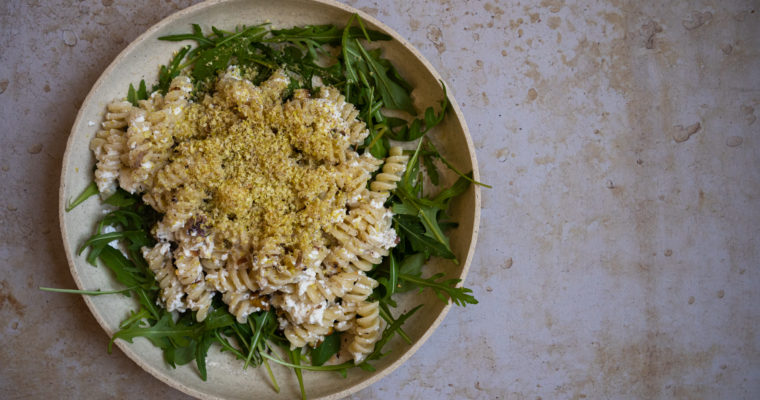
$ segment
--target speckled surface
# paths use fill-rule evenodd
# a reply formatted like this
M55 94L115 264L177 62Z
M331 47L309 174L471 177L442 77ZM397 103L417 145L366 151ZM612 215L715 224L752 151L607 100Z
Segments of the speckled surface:
M409 39L440 72L462 107L477 147L482 177L495 188L483 191L483 215L477 253L467 281L481 302L478 306L453 310L427 343L401 368L353 398L518 398L760 398L760 156L760 6L750 1L646 2L469 2L415 0L387 2L347 2L375 16ZM191 1L9 1L0 3L0 176L3 182L0 197L0 398L187 398L145 373L118 351L106 355L107 338L79 297L38 292L37 286L73 287L57 226L57 188L64 145L77 109L99 74L128 43L155 22Z

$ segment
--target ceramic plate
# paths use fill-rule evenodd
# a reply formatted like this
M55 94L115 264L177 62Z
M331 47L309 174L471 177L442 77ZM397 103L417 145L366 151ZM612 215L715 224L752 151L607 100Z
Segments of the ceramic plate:
M183 10L157 23L127 47L102 74L83 103L73 127L64 156L61 179L59 212L64 245L74 280L81 290L120 288L105 268L95 268L86 263L84 256L76 256L76 249L93 233L96 222L103 216L103 205L94 197L69 212L64 211L65 204L76 196L91 182L94 159L88 146L103 117L106 104L125 95L129 84L145 79L149 85L157 79L157 67L168 62L173 52L186 44L158 41L159 36L189 32L192 23L198 23L208 32L212 25L225 29L268 22L275 28L330 23L343 27L352 13L358 13L369 27L390 34L394 40L381 43L385 56L394 62L400 72L414 87L413 97L418 110L433 104L440 98L439 75L418 51L396 33L372 17L352 8L333 1L317 0L239 1L210 1ZM193 363L172 370L164 361L161 352L146 340L139 338L132 344L121 341L116 342L123 352L148 372L164 382L188 394L201 398L246 399L275 396L264 368L243 370L242 363L213 346L208 357L208 381L201 381ZM429 290L421 293L407 293L399 297L399 313L422 303L426 305L404 327L414 343L410 346L396 337L386 348L393 351L374 364L376 371L350 370L346 379L336 373L304 372L305 387L309 398L340 398L368 386L388 374L413 354L440 323L450 307L442 303ZM429 274L443 270L447 276L464 279L473 255L480 213L480 188L472 187L452 203L451 213L460 226L450 233L452 248L460 261L460 265L433 259L426 267ZM472 169L476 180L478 175L474 149L461 111L450 94L451 109L443 123L434 130L432 137L445 157L464 171ZM122 295L85 297L86 304L109 336L118 330L118 325L136 304ZM278 398L297 398L300 392L292 370L274 367L274 372L282 389ZM454 176L446 176L446 184L453 182Z

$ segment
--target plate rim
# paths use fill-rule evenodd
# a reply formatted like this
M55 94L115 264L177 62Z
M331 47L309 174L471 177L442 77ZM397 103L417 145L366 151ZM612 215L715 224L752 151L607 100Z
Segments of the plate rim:
M176 20L200 10L213 7L232 0L208 0L175 12L158 21L142 33L120 52L102 72L89 91L82 103L70 131L62 161L58 199L58 215L64 250L71 275L79 289L82 289L82 282L75 267L73 251L68 245L68 235L65 222L66 206L66 185L64 179L68 174L68 167L76 128L84 117L84 104L88 104L95 92L103 85L106 76L136 47L143 43L151 34ZM448 302L443 308L434 321L427 327L417 341L405 349L403 354L395 361L377 373L347 388L315 399L332 400L339 399L368 387L390 374L415 354L439 326L452 307L452 303ZM428 60L407 40L389 26L363 11L335 0L301 0L327 7L337 8L350 13L355 13L389 35L417 58L431 75L440 82L445 81ZM219 399L219 397L207 394L187 386L147 363L122 339L114 342L121 351L141 368L160 381L186 394L203 399ZM473 184L474 194L473 227L469 246L459 279L465 280L471 266L477 242L481 213L481 187ZM480 178L474 145L464 115L450 91L446 93L451 109L455 114L462 128L472 168L473 179L478 182ZM90 296L82 296L91 314L110 338L114 333L100 314Z

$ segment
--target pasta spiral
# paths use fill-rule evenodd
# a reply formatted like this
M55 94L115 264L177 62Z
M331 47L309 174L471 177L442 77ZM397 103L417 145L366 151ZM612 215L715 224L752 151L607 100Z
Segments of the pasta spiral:
M351 208L345 219L326 230L337 240L340 246L327 257L326 261L345 270L355 270L367 271L371 270L374 264L378 264L388 253L388 248L395 246L396 236L391 227L390 213L384 208L383 204L400 179L409 157L404 155L400 147L392 147L381 172L370 185L371 192L364 189L363 197L373 199L369 202L362 202Z
M147 262L150 269L154 274L160 288L160 300L164 303L165 307L168 311L175 311L184 312L187 308L184 296L183 286L174 272L175 268L172 264L170 248L170 243L157 243L153 248L145 247L142 248L143 256Z
M365 123L358 120L359 111L351 104L346 102L344 97L337 89L330 87L324 87L320 89L319 97L330 101L334 103L336 108L340 114L341 118L345 122L342 127L344 133L347 137L350 144L355 145L361 144L369 134Z
M127 125L127 120L133 107L128 101L116 101L107 105L107 111L102 127L90 143L90 148L93 152L97 160L95 175L95 181L102 198L107 198L117 190L117 180L122 167L121 156L124 152L126 144L123 130Z
M404 155L401 148L397 146L392 146L389 151L389 155L386 159L381 173L376 176L374 181L369 185L372 191L382 196L383 201L389 196L389 192L395 189L398 181L400 181L408 160L408 156Z
M356 363L360 363L373 349L375 343L379 340L380 324L377 302L365 301L379 283L362 272L342 272L325 279L318 279L308 283L302 288L292 288L289 293L276 293L272 299L272 304L282 311L280 325L291 344L291 348L307 345L314 346L333 330L346 331L351 335L347 348L354 358Z
M192 84L187 76L178 76L172 80L167 94L162 98L154 96L153 101L160 101L161 109L153 105L151 112L141 108L134 108L129 117L129 127L126 133L127 152L122 156L122 161L128 168L122 175L120 182L122 188L131 193L140 192L151 186L154 175L165 165L170 154L168 150L172 146L176 120L186 106L189 93L192 89ZM151 101L144 101L140 103L144 107Z
M357 316L354 328L352 331L352 336L347 347L348 350L352 355L356 364L360 363L374 350L374 346L381 336L379 310L379 302L368 302L364 301L358 304L356 312Z

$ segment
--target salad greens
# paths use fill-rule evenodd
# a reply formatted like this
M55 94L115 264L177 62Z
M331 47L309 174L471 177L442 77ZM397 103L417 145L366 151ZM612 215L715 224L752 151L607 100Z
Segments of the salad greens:
M358 367L367 370L375 370L369 362L385 356L384 347L396 334L411 344L401 325L422 307L422 304L394 318L391 308L397 306L393 294L429 288L443 301L462 306L478 303L470 289L458 286L460 279L445 279L442 273L423 278L423 265L432 255L458 262L444 230L457 224L447 220L446 213L451 200L465 192L471 183L480 184L445 160L425 135L443 120L449 107L444 86L438 110L429 106L419 119L411 98L411 86L382 54L382 50L368 48L361 43L391 39L386 34L366 29L358 15L353 15L343 29L329 24L274 30L263 24L226 31L213 27L207 35L198 24L192 24L192 32L158 38L167 41L195 41L196 47L182 47L167 65L161 66L157 83L148 91L145 81L129 86L126 99L135 105L154 91L166 92L172 79L182 73L189 73L195 84L195 94L206 91L218 72L233 63L256 71L255 80L261 82L282 66L294 79L291 89L305 88L314 91L313 78L317 77L325 84L337 87L350 103L356 106L370 133L360 150L368 151L379 159L388 155L389 141L419 141L409 160L406 171L388 202L394 213L393 222L400 241L385 260L367 274L381 283L370 298L380 303L380 315L388 323L373 351ZM214 299L213 308L203 322L197 322L193 312L188 311L177 316L156 305L159 288L139 249L156 243L149 232L160 216L139 198L120 189L104 202L116 208L104 216L93 235L79 248L79 254L89 248L86 260L93 265L99 260L126 289L108 292L49 289L44 290L93 295L119 293L135 297L139 305L121 324L108 347L118 338L129 342L138 337L144 337L163 350L164 360L173 367L195 361L201 379L207 380L206 357L211 344L215 344L244 362L242 367L265 365L275 392L279 387L269 363L274 362L294 369L304 398L302 370L345 372L356 365L350 362L334 365L324 365L340 348L340 332L330 334L317 348L290 350L288 341L278 329L277 316L272 309L251 314L245 323L239 323L218 297ZM434 162L436 158L460 177L455 183L432 196L422 194L425 175L434 186L440 184L440 174ZM65 209L70 210L98 191L93 183ZM385 115L386 110L405 112L410 120ZM118 240L124 253L109 244ZM278 354L287 354L287 360Z

